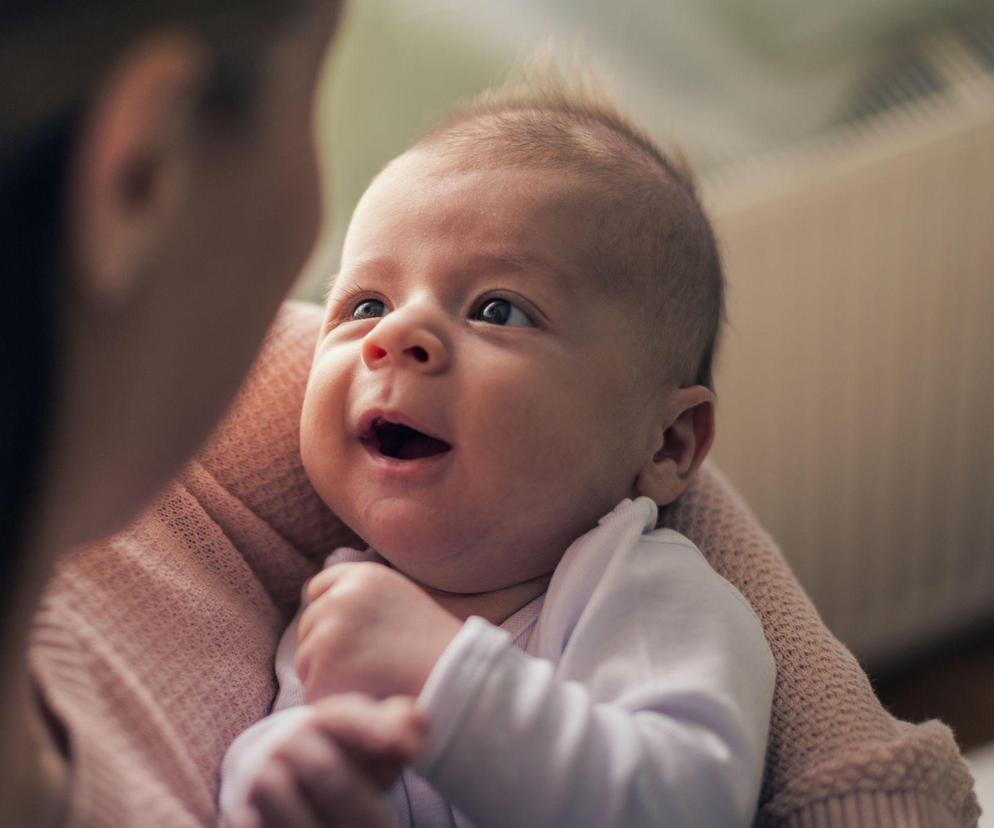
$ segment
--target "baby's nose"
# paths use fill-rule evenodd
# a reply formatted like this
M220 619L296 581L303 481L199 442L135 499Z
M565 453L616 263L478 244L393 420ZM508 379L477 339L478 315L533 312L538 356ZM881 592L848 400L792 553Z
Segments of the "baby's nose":
M400 310L389 314L379 321L364 339L362 346L362 359L370 370L390 365L412 369L429 374L444 371L448 365L448 351L439 333L435 331L427 314L408 310Z

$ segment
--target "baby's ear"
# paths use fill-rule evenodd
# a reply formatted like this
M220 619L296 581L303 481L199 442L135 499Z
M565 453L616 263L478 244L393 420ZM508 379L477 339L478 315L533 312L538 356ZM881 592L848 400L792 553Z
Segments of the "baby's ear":
M665 505L677 499L688 486L693 474L706 457L712 445L715 433L715 394L703 385L677 389L670 395L661 426L662 436L658 446L641 469L636 482L637 494L650 498L659 505Z

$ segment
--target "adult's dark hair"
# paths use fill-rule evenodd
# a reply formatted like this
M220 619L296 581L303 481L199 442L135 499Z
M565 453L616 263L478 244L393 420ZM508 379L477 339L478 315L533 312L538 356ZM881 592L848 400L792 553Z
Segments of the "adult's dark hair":
M211 56L199 103L203 116L223 124L251 118L262 52L283 23L302 8L306 0L6 0L0 7L0 224L0 252L3 298L0 313L0 394L0 601L18 581L18 559L40 490L59 374L61 314L66 291L64 225L69 168L79 126L100 83L129 47L157 32L188 32L202 40Z

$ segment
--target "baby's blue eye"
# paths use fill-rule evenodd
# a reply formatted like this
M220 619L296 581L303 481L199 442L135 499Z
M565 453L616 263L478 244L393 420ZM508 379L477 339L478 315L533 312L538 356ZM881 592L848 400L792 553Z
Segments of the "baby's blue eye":
M514 304L506 299L490 299L482 304L478 310L473 314L472 318L492 325L515 327L534 327L533 323L526 313Z
M351 314L350 319L354 321L376 318L384 316L386 311L385 304L382 300L372 299L366 299L356 305Z

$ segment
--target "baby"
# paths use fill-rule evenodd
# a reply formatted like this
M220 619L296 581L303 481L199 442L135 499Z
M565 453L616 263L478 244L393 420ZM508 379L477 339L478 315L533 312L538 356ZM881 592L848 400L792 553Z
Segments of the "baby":
M351 221L310 375L301 422L301 453L308 476L323 499L370 547L336 550L306 589L305 606L286 633L277 654L278 710L237 739L226 758L221 803L228 824L379 824L387 801L402 826L714 826L751 824L760 788L775 670L759 623L741 594L714 572L688 538L657 526L657 508L680 497L711 446L715 426L711 366L721 316L723 280L713 234L686 173L607 103L558 89L493 96L451 118L386 167L363 196Z

